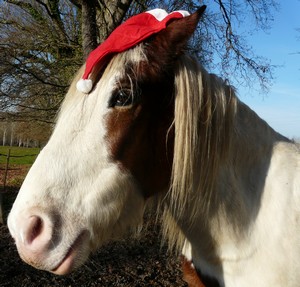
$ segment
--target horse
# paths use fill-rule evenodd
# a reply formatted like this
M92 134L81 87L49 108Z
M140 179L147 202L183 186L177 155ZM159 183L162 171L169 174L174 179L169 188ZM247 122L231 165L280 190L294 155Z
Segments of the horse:
M276 132L252 110L238 99L235 88L215 75L208 73L200 63L186 49L187 43L194 32L204 10L200 9L189 16L171 21L166 28L126 51L115 53L105 66L93 71L93 88L87 96L76 89L76 84L83 74L83 66L76 75L62 104L53 133L48 143L41 151L23 183L8 218L8 227L22 259L34 267L58 274L67 274L85 263L90 253L107 242L135 230L142 224L145 208L155 198L162 223L163 239L167 241L171 250L182 252L191 286L262 287L299 287L300 273L299 255L300 251L300 146Z

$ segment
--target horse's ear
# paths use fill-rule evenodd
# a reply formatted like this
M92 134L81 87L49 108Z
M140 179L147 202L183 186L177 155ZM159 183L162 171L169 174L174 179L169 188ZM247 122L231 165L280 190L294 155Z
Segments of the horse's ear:
M186 46L188 41L196 29L198 23L206 8L206 6L204 5L191 15L184 17L180 19L173 20L166 28L157 34L152 38L148 44L149 49L148 50L150 58L156 58L160 61L171 60L178 57L182 52Z

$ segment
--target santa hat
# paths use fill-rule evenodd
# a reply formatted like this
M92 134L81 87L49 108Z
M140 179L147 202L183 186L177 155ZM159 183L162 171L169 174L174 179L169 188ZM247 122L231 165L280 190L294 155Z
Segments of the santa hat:
M188 11L176 11L169 14L164 10L160 9L155 9L137 15L130 18L115 29L103 43L90 53L87 59L84 73L81 79L77 83L76 87L80 91L87 94L92 90L93 84L91 79L89 78L93 71L93 69L96 65L101 66L105 64L113 54L122 52L133 47L152 35L166 28L167 24L174 19L179 19L189 15Z

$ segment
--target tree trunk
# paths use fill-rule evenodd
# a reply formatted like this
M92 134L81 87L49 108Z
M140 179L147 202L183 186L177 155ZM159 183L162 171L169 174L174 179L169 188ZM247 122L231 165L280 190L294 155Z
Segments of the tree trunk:
M96 18L96 14L95 1L93 0L85 0L87 1L82 1L82 38L83 52L83 56L84 60L86 59L90 52L96 48L97 46L97 33Z
M7 127L8 126L4 127L3 134L3 146L7 145L6 144L7 129Z
M104 41L117 26L121 24L132 2L132 0L121 0L113 1L109 0L105 0L100 2L100 17L97 18L98 22L97 24L99 28L99 37L100 43Z
M11 127L10 142L10 146L13 146L14 144L14 134L15 124L13 123L11 123Z

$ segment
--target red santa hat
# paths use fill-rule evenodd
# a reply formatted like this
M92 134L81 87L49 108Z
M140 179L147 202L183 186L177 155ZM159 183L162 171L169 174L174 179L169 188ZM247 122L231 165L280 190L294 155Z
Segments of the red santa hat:
M130 18L115 29L103 43L90 53L86 61L85 71L81 79L77 83L76 87L80 91L87 94L92 90L93 86L92 80L89 77L93 71L93 68L97 65L103 66L113 54L122 52L137 45L150 36L166 28L167 24L172 20L182 18L190 14L186 11L176 11L169 14L164 10L160 9L155 9L134 16Z

